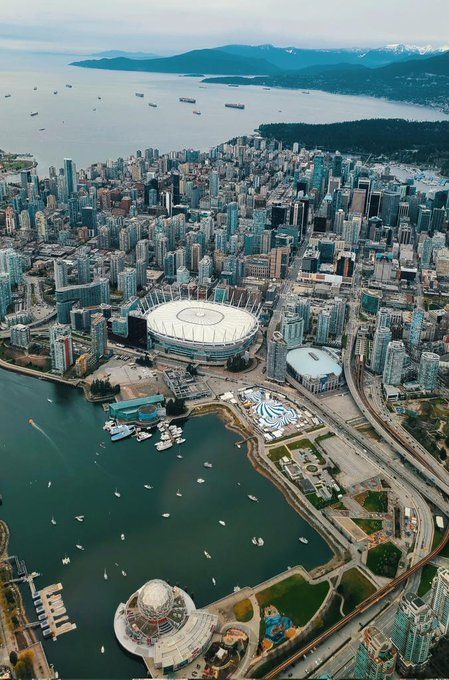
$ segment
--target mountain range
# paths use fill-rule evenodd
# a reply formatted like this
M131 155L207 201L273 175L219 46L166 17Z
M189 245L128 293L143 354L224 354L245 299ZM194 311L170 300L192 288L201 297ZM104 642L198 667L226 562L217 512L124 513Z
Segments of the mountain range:
M296 71L312 66L325 66L341 64L352 64L373 68L409 60L413 58L424 58L437 55L446 48L421 47L400 44L368 49L355 48L339 49L307 49L292 47L277 47L269 44L256 46L231 44L215 48L195 50L168 57L159 57L150 53L131 53L115 50L99 53L92 59L74 62L73 65L89 68L138 71L180 73L197 72L210 74L235 75L265 75L283 71Z

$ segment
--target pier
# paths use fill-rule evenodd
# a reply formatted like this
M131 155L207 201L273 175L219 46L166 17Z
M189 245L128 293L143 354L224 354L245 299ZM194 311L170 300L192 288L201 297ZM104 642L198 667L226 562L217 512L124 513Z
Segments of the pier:
M76 624L69 622L65 606L60 593L64 587L59 583L48 586L34 594L36 610L43 618L41 625L43 631L44 637L52 637L55 641L58 636L76 629ZM43 611L40 612L41 607Z

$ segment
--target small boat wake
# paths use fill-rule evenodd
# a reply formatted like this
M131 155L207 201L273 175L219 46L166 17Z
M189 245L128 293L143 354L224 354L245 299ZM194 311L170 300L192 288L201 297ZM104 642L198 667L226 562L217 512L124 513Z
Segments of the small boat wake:
M53 439L31 418L27 422L46 439L52 446L63 462L67 470L69 469L66 460L62 454L59 447Z

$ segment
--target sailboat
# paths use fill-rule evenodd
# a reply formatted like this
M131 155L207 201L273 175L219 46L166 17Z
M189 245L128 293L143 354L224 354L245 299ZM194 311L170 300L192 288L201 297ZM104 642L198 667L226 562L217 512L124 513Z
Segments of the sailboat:
M47 487L50 488L52 484L51 480L50 482L49 480Z
M122 570L121 572L124 577L128 576L127 575L126 571Z
M106 569L104 569L104 575L103 573L104 580L108 580L108 577Z
M227 526L226 525L225 521L221 520L219 520L219 524L223 526Z
M212 579L211 579L214 586L216 586L216 580L213 576Z
M176 493L176 496L181 497L182 497L182 494L179 489L178 489Z
M56 525L56 519L55 521L54 516L52 516L51 520L51 524L54 525Z
M76 544L76 548L79 550L83 551L85 550L83 546L80 544Z
M121 496L120 492L119 492L116 487L114 494L117 498L120 498Z
M105 653L105 649L104 646L101 646L100 652L102 653L100 654L104 654Z
M203 552L204 554L207 559L211 559L211 555L205 550Z
M152 490L154 488L151 485L147 484L146 485L145 483L144 488L148 490Z
M184 457L180 454L176 454L178 455L176 456L178 459L182 459Z

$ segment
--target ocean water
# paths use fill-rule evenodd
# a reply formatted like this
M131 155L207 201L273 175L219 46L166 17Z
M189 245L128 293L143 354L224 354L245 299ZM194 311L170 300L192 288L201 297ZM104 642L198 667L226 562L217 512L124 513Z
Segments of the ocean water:
M78 57L10 53L2 53L0 69L0 148L16 152L28 152L34 154L39 164L39 174L47 176L49 165L62 166L63 157L71 157L80 168L95 162L129 155L139 149L155 147L164 152L184 148L207 149L234 136L250 133L262 123L277 122L299 122L320 123L376 117L398 117L420 120L438 120L449 117L427 108L366 97L336 95L315 91L305 94L300 91L249 87L230 88L224 85L201 85L201 79L168 74L139 73L82 69L68 65ZM245 111L225 108L225 102L241 102L245 104ZM196 97L195 105L179 103L179 97ZM193 109L201 111L201 116L193 115ZM144 93L144 98L135 97L136 92ZM148 107L149 102L157 103L157 108ZM37 111L39 116L31 117L29 113Z
M239 435L226 429L217 415L190 418L184 428L186 443L158 454L153 446L159 435L141 443L131 439L112 444L102 427L106 416L100 406L89 404L77 390L1 370L0 375L0 446L1 468L0 491L4 497L0 513L11 529L10 554L16 554L26 561L29 570L42 573L35 583L39 587L61 582L64 587L62 594L70 620L77 624L77 629L45 644L49 660L64 678L117 678L143 676L143 665L120 648L113 633L113 618L117 606L148 580L159 577L188 589L198 606L205 605L233 591L234 586L254 585L293 565L301 564L310 569L331 559L331 551L320 535L295 512L272 483L254 470L246 455L246 447L236 448ZM263 536L266 546L257 549L250 541L253 536ZM246 494L256 494L260 503L251 503ZM67 554L71 559L70 565L63 566L61 560ZM83 524L73 520L79 514L86 515ZM306 546L297 541L300 535L309 538ZM212 469L203 468L205 460L214 464ZM85 547L83 553L75 548L77 542ZM209 551L213 559L206 559L203 550ZM168 520L161 517L166 511L172 515ZM144 484L151 484L155 489L146 491ZM104 568L108 573L108 581L103 580ZM50 521L53 515L57 523L54 527ZM117 487L122 497L113 495Z

